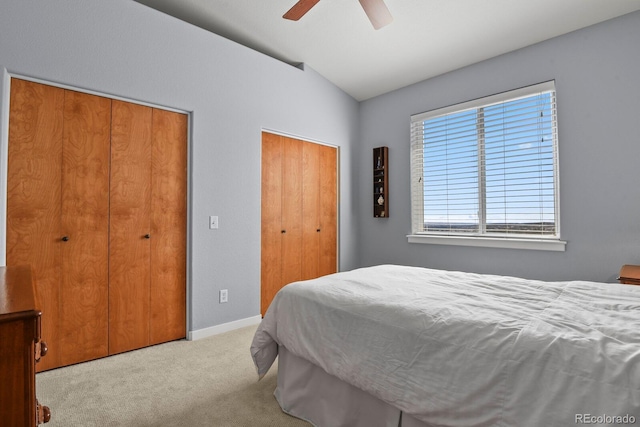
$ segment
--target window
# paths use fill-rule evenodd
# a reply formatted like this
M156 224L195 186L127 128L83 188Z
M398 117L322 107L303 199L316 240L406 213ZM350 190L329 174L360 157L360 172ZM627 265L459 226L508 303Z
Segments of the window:
M449 236L499 240L559 240L557 181L557 130L555 88L553 81L532 86L412 116L411 121L412 223L412 234L409 238L423 236L444 237Z

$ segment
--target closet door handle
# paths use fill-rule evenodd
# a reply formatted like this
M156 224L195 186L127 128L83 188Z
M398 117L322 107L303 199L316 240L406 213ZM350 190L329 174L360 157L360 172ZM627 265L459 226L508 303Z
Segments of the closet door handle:
M316 231L319 232L322 230L319 228L318 227Z
M151 235L150 237L150 234L145 234L144 237L146 239L150 239Z
M68 236L64 236L60 239L65 242L69 241L69 237Z
M281 230L281 233L284 234L286 233L286 230L282 229L284 230Z

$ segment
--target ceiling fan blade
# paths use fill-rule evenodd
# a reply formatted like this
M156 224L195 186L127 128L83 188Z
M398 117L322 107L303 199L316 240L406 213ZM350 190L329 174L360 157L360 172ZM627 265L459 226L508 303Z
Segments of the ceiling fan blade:
M375 30L382 28L387 25L393 21L393 18L390 13L386 5L383 0L359 0L360 3L372 24Z
M292 8L283 15L283 18L296 21L306 14L311 8L317 4L321 0L299 0Z

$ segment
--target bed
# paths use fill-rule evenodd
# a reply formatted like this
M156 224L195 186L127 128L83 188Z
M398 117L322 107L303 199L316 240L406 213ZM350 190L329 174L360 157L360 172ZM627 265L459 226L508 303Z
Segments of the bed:
M320 427L391 426L413 427L438 426L557 426L599 422L606 425L640 420L640 286L579 281L549 282L393 265L382 265L343 272L308 281L291 283L278 292L257 329L250 350L260 378L267 372L278 356L278 378L275 396L284 411Z

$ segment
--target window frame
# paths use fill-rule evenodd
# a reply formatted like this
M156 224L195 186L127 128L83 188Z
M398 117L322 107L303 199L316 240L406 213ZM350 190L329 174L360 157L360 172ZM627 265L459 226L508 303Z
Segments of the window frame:
M560 239L559 175L558 170L559 159L558 146L558 128L555 81L550 81L532 85L413 115L410 122L410 150L411 198L411 234L407 236L409 243L417 243L474 246L522 249L564 251L567 243ZM555 235L538 235L522 233L501 234L486 231L486 221L480 208L478 214L479 228L478 232L431 231L424 230L424 189L422 181L424 177L423 164L424 137L421 131L424 121L451 114L480 109L550 92L552 97L553 111L555 115L552 119L553 153L554 222ZM478 183L479 205L486 203L484 183ZM482 169L479 173L481 180L484 173ZM479 146L484 150L484 140ZM483 139L483 135L478 135L478 140ZM482 158L479 152L478 159Z

